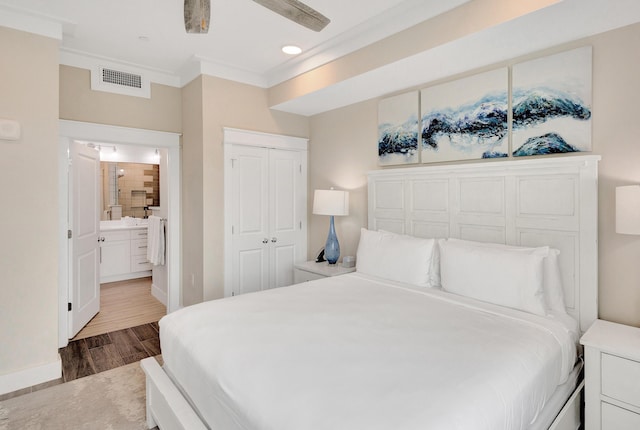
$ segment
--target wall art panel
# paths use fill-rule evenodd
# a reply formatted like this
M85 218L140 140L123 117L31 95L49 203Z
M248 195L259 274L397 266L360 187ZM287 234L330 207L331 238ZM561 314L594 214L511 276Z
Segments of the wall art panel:
M548 154L591 151L592 67L592 47L584 47L514 65L512 69L512 142L513 156L543 155Z
M419 123L418 119L419 99L418 90L381 100L378 106L378 164L382 166L412 164L419 162L418 141Z
M422 162L425 163L486 158L508 157L508 68L501 68L421 90L422 131L421 138Z

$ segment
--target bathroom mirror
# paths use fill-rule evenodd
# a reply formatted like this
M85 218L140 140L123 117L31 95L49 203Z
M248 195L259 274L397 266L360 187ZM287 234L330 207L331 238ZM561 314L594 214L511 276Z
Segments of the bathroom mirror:
M115 220L125 216L141 218L145 218L152 214L148 207L160 206L160 190L159 165L127 162L103 162L101 164L102 204L101 212L103 220Z

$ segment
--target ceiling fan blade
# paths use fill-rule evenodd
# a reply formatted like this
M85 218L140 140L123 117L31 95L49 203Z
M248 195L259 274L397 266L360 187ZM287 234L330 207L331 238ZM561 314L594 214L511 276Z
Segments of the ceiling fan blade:
M278 14L314 31L318 32L325 28L330 22L328 18L312 8L297 0L252 0L255 2L269 9Z
M184 19L185 29L187 33L208 33L210 18L210 0L184 0Z

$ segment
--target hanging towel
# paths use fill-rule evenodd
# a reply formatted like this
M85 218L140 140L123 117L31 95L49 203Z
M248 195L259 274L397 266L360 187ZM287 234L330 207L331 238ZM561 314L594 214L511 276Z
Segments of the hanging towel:
M162 218L153 215L148 217L148 232L147 255L148 261L154 265L164 265L165 261L165 238L164 223Z

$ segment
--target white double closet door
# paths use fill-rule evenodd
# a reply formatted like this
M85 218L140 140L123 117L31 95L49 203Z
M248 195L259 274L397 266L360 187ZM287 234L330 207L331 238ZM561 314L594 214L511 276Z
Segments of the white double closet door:
M306 259L306 151L300 151L240 145L232 145L231 154L231 202L232 208L231 295L253 292L293 284L293 265Z

